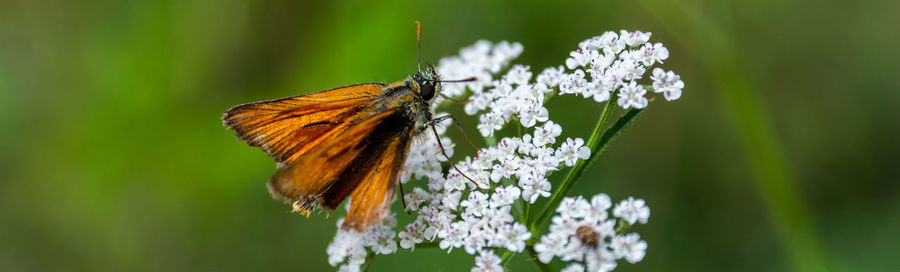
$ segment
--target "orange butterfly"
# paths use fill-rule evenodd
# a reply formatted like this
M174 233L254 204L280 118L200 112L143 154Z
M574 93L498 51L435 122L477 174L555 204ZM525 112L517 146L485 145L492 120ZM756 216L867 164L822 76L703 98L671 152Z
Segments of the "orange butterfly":
M307 215L315 206L331 212L350 195L353 201L341 228L361 231L381 221L395 197L395 190L414 136L422 134L430 125L437 138L437 132L433 124L453 116L432 117L431 104L436 94L440 95L441 81L433 66L428 66L424 74L421 70L402 81L389 84L369 83L346 86L304 95L238 105L226 111L222 119L225 126L236 131L237 137L255 147L260 147L282 166L268 182L268 188L274 197L293 202L294 210ZM421 27L416 21L419 40L421 36ZM458 82L474 80L468 80L442 82Z

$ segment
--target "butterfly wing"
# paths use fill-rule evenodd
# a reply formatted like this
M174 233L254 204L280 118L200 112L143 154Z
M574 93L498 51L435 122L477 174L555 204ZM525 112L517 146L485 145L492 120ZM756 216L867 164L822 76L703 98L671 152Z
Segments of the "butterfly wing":
M317 206L329 211L337 207L347 196L352 196L353 200L343 228L360 231L382 219L393 200L400 172L407 156L414 132L414 122L407 116L402 108L391 108L351 127L336 137L326 140L301 157L297 161L278 171L269 182L269 189L277 197L296 201L295 208L305 213Z
M341 87L310 94L272 100L244 104L233 107L224 113L223 122L227 127L236 131L237 137L252 146L261 148L280 163L291 164L314 147L328 139L336 136L365 117L361 115L379 96L384 85L379 83L368 83Z

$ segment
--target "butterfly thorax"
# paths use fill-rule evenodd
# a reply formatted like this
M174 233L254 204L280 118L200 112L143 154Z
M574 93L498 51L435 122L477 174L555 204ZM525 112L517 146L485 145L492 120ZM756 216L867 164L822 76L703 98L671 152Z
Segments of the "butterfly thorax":
M384 108L402 108L406 116L415 123L415 128L421 128L426 123L432 119L431 106L434 96L440 92L440 87L439 77L433 67L429 67L426 71L415 74L408 77L402 81L392 83L384 87L383 91L384 99L381 100Z

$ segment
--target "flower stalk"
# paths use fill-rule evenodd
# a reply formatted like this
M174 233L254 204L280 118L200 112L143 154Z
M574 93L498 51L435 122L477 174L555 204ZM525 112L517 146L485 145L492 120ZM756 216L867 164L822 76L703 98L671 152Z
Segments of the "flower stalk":
M526 247L526 249L527 253L528 251L529 257L537 266L540 270L541 271L547 272L552 271L559 271L558 269L551 264L547 263L544 263L539 260L537 256L537 253L534 248L532 244Z
M529 225L529 228L533 234L532 239L538 238L537 231L550 216L578 178L584 170L588 163L593 161L601 152L601 134L606 121L611 111L613 103L611 101L606 103L588 142L587 145L591 150L591 154L588 160L579 160L573 168L571 168L567 175L557 190L552 196L550 200L536 220ZM617 95L619 91L614 91L613 96Z

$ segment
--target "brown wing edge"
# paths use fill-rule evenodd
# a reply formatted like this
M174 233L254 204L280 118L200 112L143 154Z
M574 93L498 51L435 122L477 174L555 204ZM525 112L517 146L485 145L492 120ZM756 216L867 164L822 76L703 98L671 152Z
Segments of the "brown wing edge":
M382 89L386 85L383 83L371 82L373 83L362 83L343 86L316 92L293 96L267 100L246 103L233 106L224 112L221 118L223 125L230 129L234 130L239 125L238 120L234 119L235 115L239 110L254 106L269 104L276 102L307 97L313 98L317 96L323 96L323 98L330 96L325 93L352 87L363 87L367 85L375 85ZM314 100L316 102L329 102L344 101L352 97L348 97L348 95L342 95L337 97L338 99L318 101ZM237 135L239 139L246 141L248 140L243 138L239 135Z
M347 120L356 116L353 107L366 107L362 100L373 100L385 85L381 83L363 83L330 89L308 94L242 104L230 108L223 113L222 120L224 126L235 131L237 138L254 147L260 147L269 155L275 158L277 162L287 164L298 158L312 146L322 141L324 136L333 137L348 127ZM303 138L300 142L297 137Z
M222 119L226 119L228 112L241 107L256 105L267 104L272 102L276 102L289 99L294 99L307 97L312 98L317 98L321 95L321 98L329 98L331 99L315 100L312 101L319 102L340 101L346 99L351 99L367 93L365 92L354 92L349 94L336 96L333 94L328 94L328 92L347 88L358 87L363 87L367 85L375 85L379 87L379 89L388 85L378 82L371 82L369 83L361 83L342 86L333 88L310 93L274 99L252 102L237 105L230 108L225 113Z

